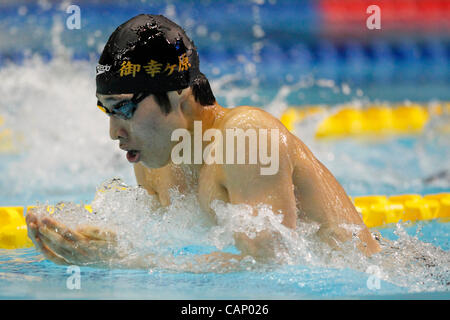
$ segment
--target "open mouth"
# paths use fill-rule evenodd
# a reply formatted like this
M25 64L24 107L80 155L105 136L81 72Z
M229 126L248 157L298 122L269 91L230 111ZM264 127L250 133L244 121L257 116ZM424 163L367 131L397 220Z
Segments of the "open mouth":
M140 151L136 150L129 150L126 155L128 161L132 163L135 163L139 161L140 157Z

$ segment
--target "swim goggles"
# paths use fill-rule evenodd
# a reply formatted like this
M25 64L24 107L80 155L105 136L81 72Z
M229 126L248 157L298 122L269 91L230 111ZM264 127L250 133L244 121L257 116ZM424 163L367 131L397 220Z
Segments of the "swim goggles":
M132 118L140 102L147 97L151 93L142 93L134 94L131 100L127 100L120 102L113 106L112 111L108 110L100 101L97 101L97 107L109 116L114 116L121 119L128 120Z

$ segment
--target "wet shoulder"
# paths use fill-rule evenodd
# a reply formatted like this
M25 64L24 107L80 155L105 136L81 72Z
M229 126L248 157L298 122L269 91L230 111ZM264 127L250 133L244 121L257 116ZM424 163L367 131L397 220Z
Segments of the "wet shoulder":
M287 130L281 122L271 114L260 108L248 106L239 106L231 109L223 119L220 126L223 129L233 128L250 129L250 128L257 129L261 128L272 129L279 129L281 134L281 132L285 133Z
M266 111L260 108L248 106L241 106L230 110L226 117L223 120L222 129L235 128L240 128L244 130L251 129L279 129L280 152L292 159L296 166L303 164L305 162L317 161L313 154L300 138L292 133L283 125L281 121Z

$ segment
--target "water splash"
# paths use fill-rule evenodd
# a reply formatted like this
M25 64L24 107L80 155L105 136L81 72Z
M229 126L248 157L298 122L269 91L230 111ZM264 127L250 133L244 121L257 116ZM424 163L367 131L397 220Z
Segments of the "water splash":
M417 236L410 236L405 230L405 226L400 223L396 225L397 240L380 239L383 251L368 258L355 248L359 240L356 238L344 244L341 250L335 251L320 241L316 233L320 227L316 224L310 224L299 221L296 229L292 230L282 225L282 217L272 212L268 205L257 205L258 216L253 216L251 207L247 205L236 205L215 201L212 206L217 215L217 224L213 223L208 216L202 211L194 194L184 195L175 190L171 191L171 205L167 207L160 207L155 197L149 195L143 188L126 186L120 179L113 179L104 183L97 191L95 199L92 204L93 213L86 212L82 205L67 203L57 206L52 217L72 228L84 224L93 225L115 231L118 237L118 247L129 252L126 259L132 260L139 256L146 258L150 270L161 270L183 272L215 272L220 273L243 270L267 271L278 268L282 265L305 266L316 268L353 269L364 273L375 267L380 269L379 277L383 280L404 288L411 292L450 291L450 253L428 243L421 242ZM226 263L214 261L201 264L196 258L203 254L221 250L237 252L232 234L239 232L244 233L252 239L262 230L269 230L278 235L276 243L276 257L271 261L259 262L248 256L240 262L236 260ZM37 214L48 214L46 206L38 206ZM121 260L121 264L128 262Z
M0 103L0 113L5 119L4 126L12 129L17 153L3 158L2 164L6 166L0 181L3 197L20 196L24 199L32 198L33 194L62 194L94 191L98 182L115 175L132 181L132 170L125 158L108 134L108 118L96 108L94 75L92 63L62 59L54 59L47 63L38 56L32 56L20 66L12 64L0 69L0 75L3 79L0 94L5 97Z

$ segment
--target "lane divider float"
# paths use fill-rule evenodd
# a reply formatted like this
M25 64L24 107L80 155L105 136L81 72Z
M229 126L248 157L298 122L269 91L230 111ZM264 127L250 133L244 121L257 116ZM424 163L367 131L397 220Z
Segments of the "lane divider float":
M412 222L439 219L444 222L450 221L450 193L441 193L422 196L417 194L396 195L392 196L378 195L355 197L353 200L356 208L361 214L365 223L369 228L376 227L385 227L399 222L400 220L405 222L408 221Z
M25 215L27 211L36 207L34 206L23 207L17 206L12 207L0 207L0 249L15 249L32 247L33 245L32 241L28 238L26 221L25 220ZM64 203L53 206L47 206L47 212L50 214L54 213L56 206L64 206ZM92 209L90 205L84 205L85 209L92 213Z
M450 115L450 103L424 105L418 104L403 104L391 106L387 105L373 105L363 108L358 108L351 106L343 106L333 110L334 113L328 116L320 122L316 130L315 137L319 139L326 138L336 138L367 135L408 134L416 134L422 131L432 115ZM330 108L322 106L307 106L305 107L290 107L284 112L280 118L281 122L291 131L295 130L295 126L303 121L308 117L321 113L326 114L330 112ZM441 129L446 132L450 132L450 124Z

